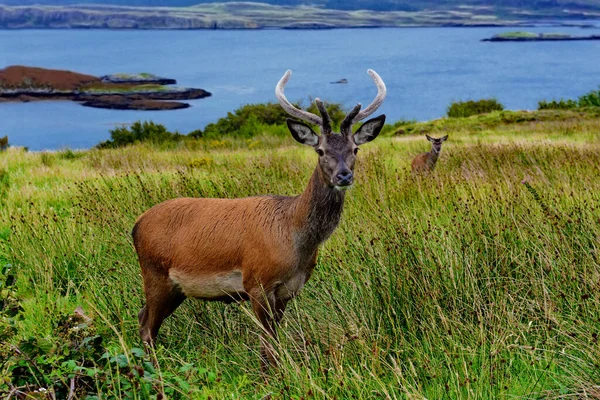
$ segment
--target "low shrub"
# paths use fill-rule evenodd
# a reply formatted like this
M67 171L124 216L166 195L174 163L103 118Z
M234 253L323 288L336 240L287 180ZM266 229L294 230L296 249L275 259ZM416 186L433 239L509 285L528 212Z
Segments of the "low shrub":
M177 141L182 139L186 136L176 133L169 132L164 125L155 123L151 121L146 121L142 122L138 121L128 127L124 125L110 130L111 139L100 143L96 147L101 149L106 148L116 148L125 146L131 144L142 142L161 143L171 141Z
M569 99L565 100L561 99L559 100L552 100L550 101L542 100L538 102L538 110L553 109L575 109L579 107L577 101Z
M538 110L551 109L568 109L591 108L596 108L600 107L600 89L597 90L593 90L579 97L578 100L567 99L553 100L549 101L543 100L538 102Z
M461 102L454 102L447 108L447 117L454 118L469 117L475 115L484 114L496 111L502 111L505 107L495 99L482 99L476 101L472 100Z
M231 135L241 137L250 137L257 133L257 125L283 125L288 115L279 104L271 103L264 104L249 104L237 109L233 113L229 112L226 117L220 119L215 123L208 124L204 130L199 134L197 130L193 132L195 137L203 137L218 138L227 135Z
M238 137L247 138L266 132L277 134L288 131L269 129L273 126L284 126L286 119L290 117L284 109L277 103L265 103L263 104L249 104L237 109L232 113L228 113L226 117L220 119L215 123L208 124L203 131L196 130L189 135L197 138L198 137L206 137L215 138L229 135ZM340 104L325 104L334 127L338 127L345 115L345 112ZM313 101L306 110L319 116L318 110Z
M593 90L586 94L579 97L578 102L579 106L582 107L600 107L600 88L597 90Z

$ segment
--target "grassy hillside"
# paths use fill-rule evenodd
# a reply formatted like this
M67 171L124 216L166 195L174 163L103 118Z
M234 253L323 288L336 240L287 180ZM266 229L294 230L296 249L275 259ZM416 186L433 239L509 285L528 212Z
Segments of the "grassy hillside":
M317 399L416 398L583 398L600 394L600 180L600 119L598 115L569 111L546 111L533 113L498 112L485 116L400 125L399 135L379 138L359 152L356 187L349 191L341 225L321 251L316 271L298 298L291 302L280 330L280 365L265 382L258 372L258 328L248 305L226 305L189 300L162 326L154 366L143 353L137 334L137 314L143 302L142 281L129 234L137 216L156 203L176 196L238 197L268 193L295 195L302 191L316 163L315 152L284 137L265 134L249 140L206 139L158 148L142 145L113 150L92 150L83 152L27 153L14 148L0 155L0 395L56 390L56 398L66 398L71 391L79 398L154 398L161 391L173 398ZM412 156L429 149L423 133L439 134L450 134L433 176L413 177L408 170Z

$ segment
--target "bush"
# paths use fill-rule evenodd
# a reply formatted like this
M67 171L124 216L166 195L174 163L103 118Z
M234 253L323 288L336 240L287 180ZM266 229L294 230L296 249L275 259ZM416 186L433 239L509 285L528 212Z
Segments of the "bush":
M8 136L5 136L0 138L0 151L4 151L5 150L9 147L8 140Z
M590 108L595 108L600 107L600 89L596 90L593 90L586 94L579 97L578 100L567 99L553 100L549 101L543 100L538 102L538 110L551 109L567 109Z
M231 135L244 137L254 135L256 126L261 124L266 125L281 125L285 124L285 120L288 116L286 112L281 108L279 104L270 103L258 104L246 105L237 109L233 113L229 112L226 117L220 119L215 123L208 124L203 132L193 131L194 137L210 137L214 138L221 137L225 135Z
M569 99L567 100L561 99L558 101L554 100L548 101L543 100L538 102L538 110L553 109L557 109L566 110L575 109L579 107L577 101Z
M100 143L96 147L101 149L106 148L113 148L122 147L130 144L142 142L161 143L169 141L175 141L180 140L185 137L177 132L173 133L168 131L164 125L148 121L143 122L137 121L129 127L123 125L111 130L110 129L111 139Z
M476 101L472 100L461 102L454 102L448 107L447 112L448 117L453 118L469 117L469 116L489 113L495 111L502 111L505 107L495 99L482 99Z
M594 90L580 97L579 97L578 101L579 107L600 107L600 89L596 90Z
M227 117L219 119L217 122L207 125L203 132L197 130L189 134L194 137L206 137L215 138L230 135L248 138L261 133L270 126L285 126L286 119L290 117L280 105L276 103L266 103L264 104L249 104L237 109L232 113L228 113ZM325 104L334 127L338 127L346 114L340 104ZM306 110L319 116L318 110L313 101ZM284 132L280 130L275 133Z

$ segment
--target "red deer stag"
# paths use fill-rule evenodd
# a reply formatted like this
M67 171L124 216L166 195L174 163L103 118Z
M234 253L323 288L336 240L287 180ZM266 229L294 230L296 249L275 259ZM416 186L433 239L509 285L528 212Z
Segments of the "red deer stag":
M385 84L375 71L367 70L378 88L378 94L372 103L362 111L358 103L342 122L339 134L334 133L325 106L319 99L315 100L321 117L293 106L284 96L284 88L292 72L288 70L277 84L275 92L280 104L290 115L320 127L321 135L316 134L307 124L287 118L287 125L293 137L299 142L313 147L318 156L318 163L303 193L295 197L263 196L234 199L202 198L176 198L156 205L140 216L135 224L132 234L143 277L146 304L138 314L141 339L149 345L153 345L162 322L188 297L228 302L233 301L250 300L254 312L264 328L261 338L261 366L263 370L276 361L274 352L267 339L276 335L276 325L282 318L287 302L297 294L310 277L316 264L318 248L333 232L340 221L346 191L354 182L353 170L359 146L376 138L385 123L385 115L368 120L353 134L352 126L375 112L386 96Z

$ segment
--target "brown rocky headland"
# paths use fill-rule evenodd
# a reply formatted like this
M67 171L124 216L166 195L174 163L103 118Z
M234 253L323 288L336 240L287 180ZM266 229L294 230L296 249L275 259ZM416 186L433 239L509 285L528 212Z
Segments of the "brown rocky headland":
M100 77L69 71L22 66L10 66L0 71L0 102L13 101L24 102L46 100L71 100L89 107L128 110L169 110L187 108L190 104L172 100L183 100L198 99L210 96L210 93L202 89L167 86L176 83L175 79L160 77L148 73L136 74L117 74Z

